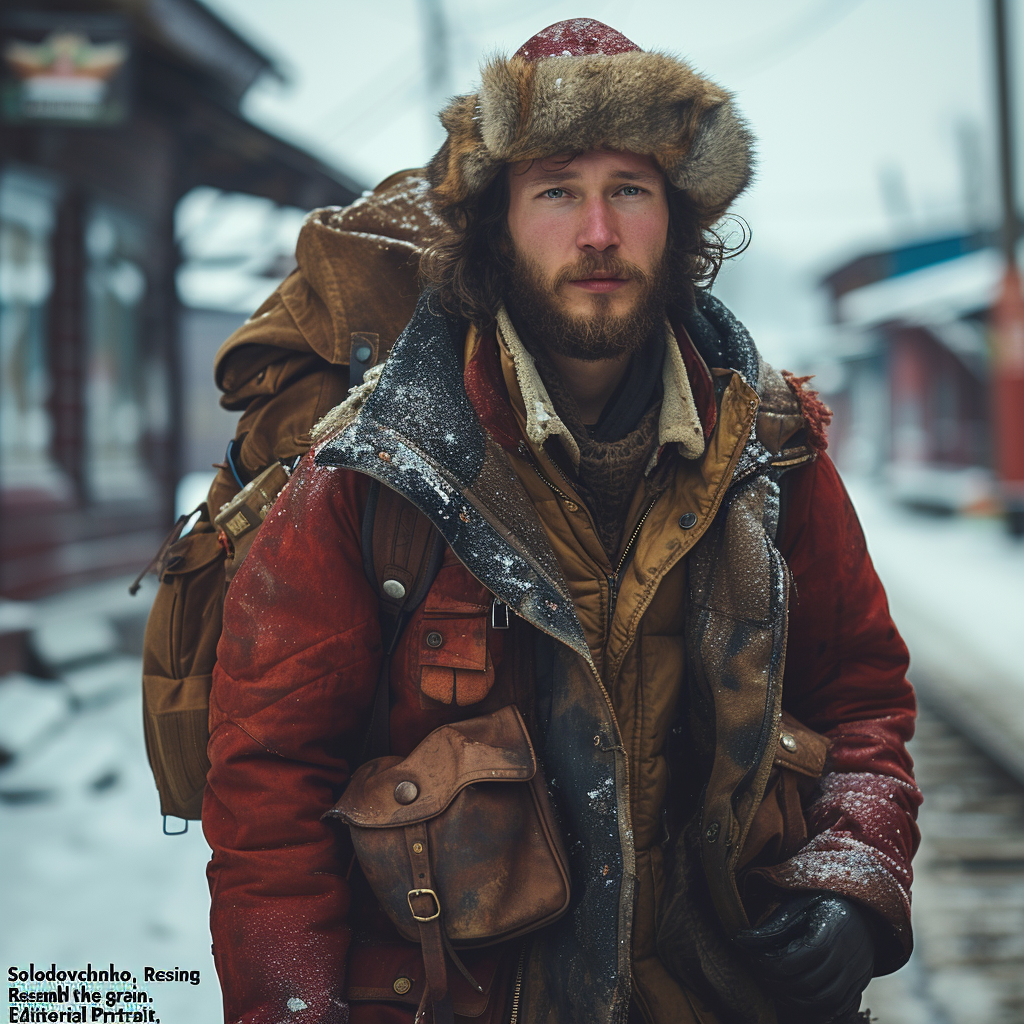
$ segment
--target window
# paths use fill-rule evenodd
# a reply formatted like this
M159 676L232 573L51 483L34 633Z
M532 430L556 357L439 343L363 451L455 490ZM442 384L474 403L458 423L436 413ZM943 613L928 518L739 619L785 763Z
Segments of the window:
M52 388L48 362L47 319L52 288L52 238L56 215L57 189L46 179L23 170L7 169L0 176L0 487L6 492L17 492L37 497L63 498L70 494L69 482L51 458L52 422L48 406Z
M144 498L152 489L150 470L147 465L145 439L155 420L167 419L160 402L167 396L164 376L159 371L160 363L143 352L142 317L147 281L143 268L146 240L145 227L132 216L107 204L94 203L89 210L85 229L87 354L85 384L85 474L90 499L98 501Z

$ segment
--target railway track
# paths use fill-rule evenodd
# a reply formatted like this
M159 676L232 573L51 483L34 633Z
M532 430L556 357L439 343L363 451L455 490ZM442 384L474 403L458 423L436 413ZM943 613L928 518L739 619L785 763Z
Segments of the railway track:
M911 750L925 801L920 814L922 841L915 863L914 902L915 952L909 964L895 975L872 982L862 1003L881 1024L1024 1024L1024 787L957 730L953 716L941 717L924 704Z

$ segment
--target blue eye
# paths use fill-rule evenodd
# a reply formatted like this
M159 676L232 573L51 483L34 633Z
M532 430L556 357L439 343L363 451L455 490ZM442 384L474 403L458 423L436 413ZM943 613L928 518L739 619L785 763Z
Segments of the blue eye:
M550 188L543 193L545 197L553 199L558 199L563 197L565 193L564 189L558 188Z
M623 195L633 196L641 194L642 191L640 187L633 185L628 185L623 187L621 191Z

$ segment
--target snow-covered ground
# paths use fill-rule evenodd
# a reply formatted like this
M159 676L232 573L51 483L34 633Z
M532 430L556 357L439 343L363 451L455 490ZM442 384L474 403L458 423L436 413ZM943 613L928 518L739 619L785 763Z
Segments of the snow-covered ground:
M855 478L845 480L865 529L869 550L888 593L893 617L911 651L911 676L921 695L948 716L955 716L962 728L992 756L1024 782L1024 542L1010 539L1000 521L987 517L929 516L892 504L877 483Z
M164 836L154 784L146 760L141 724L141 659L118 653L111 620L126 609L140 619L146 607L124 602L125 583L85 589L33 607L39 652L75 667L59 670L57 681L5 680L0 689L0 738L20 748L17 757L0 774L0 966L7 970L84 968L130 970L153 999L151 1008L164 1024L216 1024L221 1018L219 989L211 957L204 867L210 853L196 822L184 836ZM174 982L143 984L144 969L200 971L200 983ZM5 707L4 698L11 692L17 707Z
M979 748L1024 782L1024 660L1019 656L1024 634L1024 544L1008 537L1001 523L991 518L926 516L891 503L879 482L847 477L846 482L866 532L869 550L888 593L892 614L911 652L911 677L923 701L968 735ZM1018 932L1022 888L1015 874L983 873L980 879L957 874L949 848L993 841L991 855L998 860L990 802L978 801L977 813L950 814L947 772L962 773L965 791L974 792L976 768L968 758L937 769L934 751L919 751L916 740L910 749L939 781L920 776L926 800L921 813L922 845L915 863L914 909L916 948L909 964L896 974L873 981L863 1000L881 1024L1000 1024L1018 1019L1005 1002L1008 982L999 973L1016 970L1020 958L1008 955L998 938L1006 922L979 920L997 905L1010 919L1009 936ZM996 804L1016 799L1008 794L997 799Z

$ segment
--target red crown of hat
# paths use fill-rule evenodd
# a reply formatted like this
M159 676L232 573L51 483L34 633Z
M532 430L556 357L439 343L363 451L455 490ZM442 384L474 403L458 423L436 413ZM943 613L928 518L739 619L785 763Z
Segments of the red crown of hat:
M594 19L571 19L556 23L542 30L521 46L515 55L531 62L550 57L575 57L593 55L611 55L628 52L640 51L640 47L616 30Z
M552 24L528 40L511 58L497 57L483 67L480 92L454 98L439 116L449 136L427 170L438 212L457 223L459 209L475 201L507 162L603 148L652 155L672 185L687 193L702 227L715 222L750 181L752 170L752 135L733 107L730 94L694 71L686 62L667 54L643 50L615 29L593 19L573 19Z

